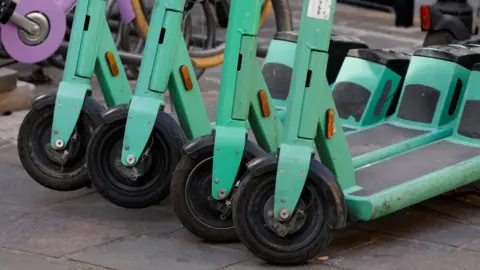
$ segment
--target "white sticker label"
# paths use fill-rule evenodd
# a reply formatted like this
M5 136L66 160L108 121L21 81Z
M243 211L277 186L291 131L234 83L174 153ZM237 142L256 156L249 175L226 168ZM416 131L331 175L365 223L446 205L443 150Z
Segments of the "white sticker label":
M309 17L318 19L323 20L329 20L330 14L331 4L331 0L310 0L309 3L307 16Z

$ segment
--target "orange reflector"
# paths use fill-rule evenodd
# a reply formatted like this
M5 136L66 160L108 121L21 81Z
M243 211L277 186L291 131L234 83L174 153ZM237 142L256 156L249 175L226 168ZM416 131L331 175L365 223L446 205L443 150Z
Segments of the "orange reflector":
M184 83L184 85L187 91L193 89L193 84L189 73L188 68L186 65L182 65L180 68L181 75Z
M335 132L334 112L334 110L332 109L328 109L327 112L326 120L327 124L326 133L326 138L328 139L332 138Z
M261 105L262 113L264 117L269 117L270 115L270 109L267 96L265 90L260 90L258 93L258 97Z
M420 7L420 11L421 25L422 30L426 31L430 30L431 26L431 20L429 7L427 5L423 5Z
M110 68L110 70L113 76L115 77L119 75L119 70L114 56L112 52L111 53L110 51L106 53L106 59Z

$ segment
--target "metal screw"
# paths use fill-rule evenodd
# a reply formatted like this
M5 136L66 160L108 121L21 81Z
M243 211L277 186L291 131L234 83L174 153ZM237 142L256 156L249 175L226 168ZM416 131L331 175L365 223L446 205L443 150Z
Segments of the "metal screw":
M227 193L225 189L220 189L218 192L218 197L221 199L223 199L227 197Z
M57 139L55 143L55 146L58 148L63 148L64 144L63 140L59 139Z
M53 132L54 134L58 134L58 130L54 130Z
M280 171L283 172L284 172L284 168L281 168Z
M287 200L284 196L281 200L282 203L285 203Z
M236 156L239 156L239 152L236 152Z
M220 149L217 149L217 152L220 152Z
M280 217L284 220L288 219L290 216L290 210L286 208L282 208L280 211Z
M216 178L214 182L216 183L214 184L216 184L220 183L219 182L218 178L217 180Z
M125 145L125 150L129 150L130 149L129 145Z
M126 159L127 164L131 165L135 163L135 156L133 155L128 155Z

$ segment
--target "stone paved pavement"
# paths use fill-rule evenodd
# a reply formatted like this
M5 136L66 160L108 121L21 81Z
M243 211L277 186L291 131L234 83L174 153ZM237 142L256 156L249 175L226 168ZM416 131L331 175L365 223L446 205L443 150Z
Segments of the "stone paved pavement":
M112 205L104 200L91 188L67 193L50 191L39 186L24 172L16 153L16 137L20 122L26 112L17 112L10 116L0 118L0 270L110 269L129 270L152 269L183 270L236 269L357 269L361 270L420 269L478 269L480 261L480 199L473 195L456 198L437 198L370 223L361 223L336 233L330 247L309 264L295 268L280 268L266 265L251 254L239 243L216 245L204 243L184 230L176 218L168 201L152 208L140 210L127 210ZM358 12L337 14L337 30L357 35L370 40L371 45L381 47L397 46L400 39L405 46L416 46L422 34L410 29L403 30L391 28L387 17L360 20ZM214 113L220 68L210 70L200 81L206 102L213 117ZM48 73L57 83L61 75L58 70L48 69ZM38 91L54 88L55 84L45 87L39 87ZM298 17L298 5L292 0L292 5ZM26 71L28 67L17 65L17 70ZM268 31L262 35L268 40ZM94 81L94 89L98 89ZM97 91L96 96L101 98Z

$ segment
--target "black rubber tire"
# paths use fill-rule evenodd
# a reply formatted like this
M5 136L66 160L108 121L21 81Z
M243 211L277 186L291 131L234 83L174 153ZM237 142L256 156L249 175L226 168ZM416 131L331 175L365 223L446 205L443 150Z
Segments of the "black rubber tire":
M150 162L145 174L137 179L137 182L130 181L119 173L116 167L124 166L115 164L116 159L120 157L123 140L126 121L126 117L109 124L102 124L95 132L92 136L88 149L87 161L89 174L93 185L106 200L118 206L125 208L137 209L149 207L163 201L169 194L172 174L183 155L182 147L185 141L185 137L179 125L171 116L161 110L158 114L157 119L150 138L153 142L151 152L145 163Z
M277 237L265 224L263 217L258 217L258 209L264 209L264 202L266 203L267 198L273 197L275 188L276 170L263 173L261 176L252 177L250 173L241 181L240 185L234 195L233 206L233 217L239 239L254 255L270 263L285 265L295 265L307 262L313 258L320 252L326 248L330 242L332 234L332 229L328 226L329 216L328 203L322 194L324 187L318 179L316 175L310 171L307 178L301 199L306 197L308 190L314 199L309 203L304 205L312 205L315 201L317 207L310 212L311 215L307 215L308 226L304 228L305 224L296 232L283 238ZM322 215L323 219L317 218Z
M439 31L437 32L428 32L424 39L423 46L424 47L436 45L452 44L456 42L455 38L450 32L446 31Z
M86 97L77 125L80 135L80 145L73 163L63 167L64 172L60 171L62 167L52 161L38 148L32 156L35 146L42 145L49 142L50 138L52 121L53 121L54 103L55 99L53 99L53 103L40 109L32 108L23 121L19 130L17 149L21 163L29 175L39 184L47 188L58 191L71 191L80 189L89 185L90 181L87 170L86 159L86 155L88 143L94 131L101 123L101 114L105 107L90 97ZM41 140L42 142L34 142L34 140Z
M198 237L209 242L224 243L233 242L238 240L231 215L224 220L220 220L220 211L205 208L203 203L208 200L201 201L195 204L199 209L203 210L202 214L210 211L213 216L202 216L203 222L195 215L189 205L189 201L187 194L191 195L193 190L187 190L187 184L189 184L190 175L195 172L196 166L204 162L205 167L209 169L203 177L196 179L197 183L202 180L206 181L206 184L200 187L208 189L208 195L211 195L210 190L212 164L213 162L214 137L210 135L205 135L195 140L210 140L206 147L201 148L191 155L185 155L178 165L173 177L171 190L172 194L171 198L174 210L177 216L185 228ZM258 156L263 155L264 151L254 143L247 141L241 166L237 175L237 180L241 179L243 175L247 170L246 163ZM193 189L200 192L203 189ZM207 218L213 218L217 219L210 219L206 221ZM230 193L233 194L234 190Z

